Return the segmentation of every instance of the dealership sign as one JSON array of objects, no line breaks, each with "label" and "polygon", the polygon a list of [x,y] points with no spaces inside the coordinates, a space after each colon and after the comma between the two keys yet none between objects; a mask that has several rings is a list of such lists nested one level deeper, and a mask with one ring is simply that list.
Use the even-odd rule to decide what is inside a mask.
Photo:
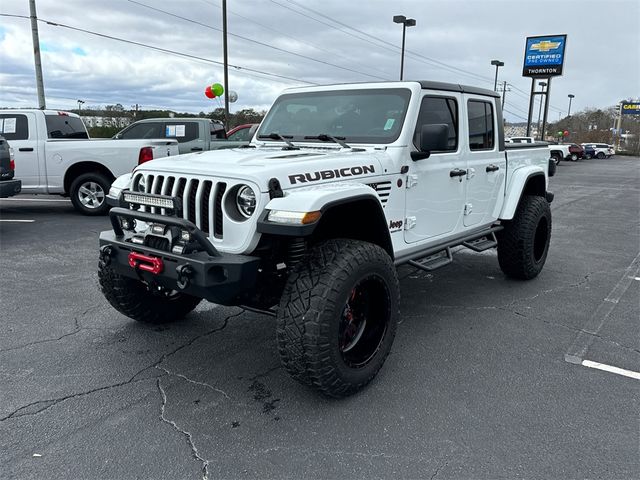
[{"label": "dealership sign", "polygon": [[562,75],[566,41],[566,35],[554,35],[552,36],[545,36],[527,37],[523,69],[523,76],[545,78]]},{"label": "dealership sign", "polygon": [[622,114],[639,115],[640,115],[640,102],[633,102],[635,103],[627,102],[623,102],[621,108],[621,110]]}]

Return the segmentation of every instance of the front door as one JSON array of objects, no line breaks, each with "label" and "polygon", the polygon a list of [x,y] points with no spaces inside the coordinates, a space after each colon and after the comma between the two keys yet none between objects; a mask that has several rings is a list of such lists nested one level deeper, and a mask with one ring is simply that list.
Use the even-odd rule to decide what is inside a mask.
[{"label": "front door", "polygon": [[405,242],[410,243],[431,240],[450,233],[460,228],[465,195],[466,183],[463,176],[457,174],[466,171],[466,161],[461,153],[460,138],[461,130],[459,125],[461,96],[449,93],[441,96],[430,93],[423,97],[413,139],[416,149],[419,145],[419,136],[422,125],[429,124],[447,124],[449,134],[447,149],[432,152],[429,158],[410,162],[407,180],[406,199]]}]

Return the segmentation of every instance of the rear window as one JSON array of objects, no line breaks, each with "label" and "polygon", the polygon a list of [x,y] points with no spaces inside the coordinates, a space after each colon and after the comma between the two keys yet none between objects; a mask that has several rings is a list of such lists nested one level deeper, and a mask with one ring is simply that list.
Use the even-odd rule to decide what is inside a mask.
[{"label": "rear window", "polygon": [[471,150],[481,150],[492,149],[494,146],[494,122],[493,111],[491,103],[482,101],[470,100],[468,104],[469,144]]},{"label": "rear window", "polygon": [[67,115],[45,115],[48,137],[52,139],[67,139],[71,138],[80,139],[85,139],[89,138],[86,128],[83,122],[80,118]]},{"label": "rear window", "polygon": [[123,139],[151,139],[164,138],[166,133],[162,129],[162,124],[159,122],[146,122],[135,124],[118,134],[118,138]]},{"label": "rear window", "polygon": [[7,141],[20,140],[25,140],[29,138],[28,121],[26,115],[14,114],[0,114],[0,133]]},{"label": "rear window", "polygon": [[180,144],[198,139],[199,135],[198,128],[199,126],[197,122],[167,122],[165,126],[165,136],[168,138],[175,138]]}]

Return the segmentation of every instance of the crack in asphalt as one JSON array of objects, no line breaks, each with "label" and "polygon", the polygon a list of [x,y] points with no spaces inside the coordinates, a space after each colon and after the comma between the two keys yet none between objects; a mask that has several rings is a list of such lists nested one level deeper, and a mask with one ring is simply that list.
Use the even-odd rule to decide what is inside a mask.
[{"label": "crack in asphalt", "polygon": [[261,373],[259,373],[252,377],[248,378],[249,381],[254,381],[260,378],[262,378],[277,370],[282,368],[282,364],[275,366]]},{"label": "crack in asphalt", "polygon": [[64,338],[72,336],[77,334],[81,331],[87,329],[94,329],[94,327],[89,328],[83,327],[80,322],[80,318],[84,316],[90,312],[104,306],[103,304],[95,305],[90,307],[83,312],[74,316],[74,330],[55,338],[51,338],[39,340],[31,342],[25,344],[3,349],[0,349],[0,353],[19,350],[30,346],[47,343],[56,342]]},{"label": "crack in asphalt", "polygon": [[435,472],[434,472],[430,478],[430,480],[434,480],[441,470],[447,466],[449,462],[447,460],[445,463],[436,468]]},{"label": "crack in asphalt", "polygon": [[[146,371],[157,367],[169,357],[185,348],[189,347],[199,339],[220,331],[226,328],[230,319],[237,317],[244,313],[242,309],[240,312],[230,315],[224,319],[223,326],[210,330],[195,337],[171,351],[162,355],[159,360],[141,369],[126,381],[116,383],[56,398],[36,401],[20,407],[0,419],[0,423],[13,418],[18,418],[26,416],[32,416],[41,413],[66,400],[106,390],[123,386],[147,379],[136,380],[137,377]],[[41,404],[46,404],[44,407],[34,412],[30,412],[19,415],[20,412],[26,409]],[[156,376],[150,378],[160,378]]]},{"label": "crack in asphalt", "polygon": [[201,382],[190,378],[182,374],[172,372],[162,366],[156,365],[155,368],[160,370],[164,372],[168,375],[177,377],[186,381],[193,384],[206,387],[215,392],[222,394],[225,398],[230,399],[230,396],[226,392],[211,385],[205,382]]},{"label": "crack in asphalt", "polygon": [[157,378],[157,388],[161,395],[162,399],[160,410],[160,417],[161,421],[168,424],[185,437],[190,448],[192,457],[202,463],[202,480],[208,480],[208,471],[209,461],[201,456],[193,440],[193,436],[189,431],[181,429],[176,423],[175,421],[167,419],[165,415],[165,410],[167,402],[167,397],[166,393],[162,387],[160,382],[160,378]]}]

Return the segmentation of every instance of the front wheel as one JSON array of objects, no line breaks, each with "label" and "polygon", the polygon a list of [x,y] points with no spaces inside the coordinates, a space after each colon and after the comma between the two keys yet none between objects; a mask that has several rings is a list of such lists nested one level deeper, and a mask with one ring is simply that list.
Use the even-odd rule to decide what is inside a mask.
[{"label": "front wheel", "polygon": [[578,155],[574,153],[570,155],[572,156],[570,157],[571,161],[575,161],[574,162],[578,161]]},{"label": "front wheel", "polygon": [[71,184],[69,191],[71,200],[75,208],[80,212],[85,215],[93,216],[106,214],[109,209],[106,198],[111,182],[104,174],[97,172],[90,172],[78,176]]},{"label": "front wheel", "polygon": [[560,155],[554,153],[554,154],[551,155],[551,158],[557,167],[561,161],[561,159]]},{"label": "front wheel", "polygon": [[98,270],[99,283],[104,296],[113,307],[121,313],[137,321],[152,324],[161,324],[180,320],[193,310],[200,303],[201,299],[185,294],[156,287],[155,289],[141,281],[115,273],[111,267],[100,260]]},{"label": "front wheel", "polygon": [[605,158],[605,154],[603,152],[599,152],[597,155],[598,160],[599,159],[603,159]]},{"label": "front wheel", "polygon": [[498,245],[498,259],[500,267],[506,275],[517,279],[528,280],[537,276],[541,271],[546,261],[550,240],[552,223],[551,212],[549,204],[545,198],[537,196],[524,196],[521,200],[513,220],[504,223],[504,229],[497,233]]},{"label": "front wheel", "polygon": [[277,341],[282,363],[293,378],[330,397],[344,397],[359,391],[372,380],[380,369],[389,353],[395,336],[399,314],[400,293],[397,272],[389,255],[379,246],[361,241],[338,239],[327,241],[314,247],[306,259],[296,266],[290,275],[284,290],[277,315]]}]

